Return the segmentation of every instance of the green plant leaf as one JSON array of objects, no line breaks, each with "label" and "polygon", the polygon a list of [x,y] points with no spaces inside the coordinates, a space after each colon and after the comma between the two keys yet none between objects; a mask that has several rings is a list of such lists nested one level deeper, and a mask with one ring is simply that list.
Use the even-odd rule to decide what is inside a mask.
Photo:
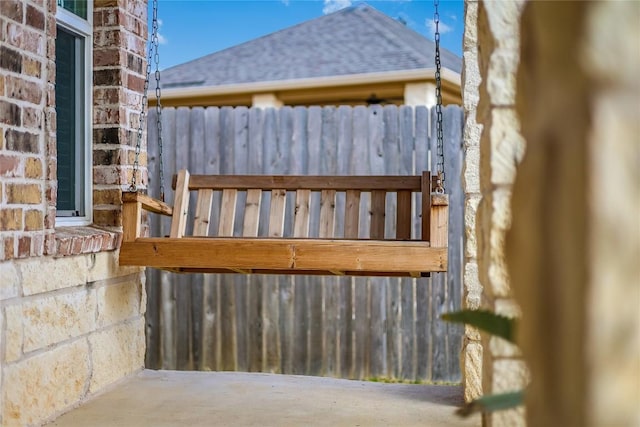
[{"label": "green plant leaf", "polygon": [[450,322],[463,323],[470,325],[496,336],[500,337],[515,344],[515,337],[516,319],[496,314],[486,310],[461,310],[461,311],[443,314],[442,319]]},{"label": "green plant leaf", "polygon": [[524,391],[520,389],[520,391],[498,394],[484,396],[467,404],[455,412],[459,415],[465,417],[477,412],[491,412],[510,409],[520,406],[524,403]]}]

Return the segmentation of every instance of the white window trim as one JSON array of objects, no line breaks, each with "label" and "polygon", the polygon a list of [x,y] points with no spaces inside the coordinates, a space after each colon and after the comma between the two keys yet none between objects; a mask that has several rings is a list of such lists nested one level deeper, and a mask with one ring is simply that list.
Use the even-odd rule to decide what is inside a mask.
[{"label": "white window trim", "polygon": [[58,26],[84,37],[84,86],[83,90],[85,105],[83,117],[84,151],[83,155],[84,165],[83,171],[84,177],[84,201],[85,215],[78,217],[56,217],[55,226],[82,226],[91,224],[93,220],[93,178],[92,169],[93,165],[92,144],[93,76],[93,0],[87,0],[87,16],[86,20],[58,5],[56,15],[56,22]]}]

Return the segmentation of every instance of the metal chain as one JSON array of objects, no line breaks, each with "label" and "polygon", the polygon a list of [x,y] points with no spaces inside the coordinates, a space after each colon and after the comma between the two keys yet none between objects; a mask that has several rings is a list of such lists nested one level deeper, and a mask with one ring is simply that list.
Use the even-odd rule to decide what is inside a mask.
[{"label": "metal chain", "polygon": [[435,44],[435,60],[436,70],[435,74],[436,92],[436,126],[437,148],[437,164],[436,166],[437,180],[435,191],[439,193],[444,193],[445,176],[444,167],[443,129],[442,99],[441,86],[441,69],[440,46],[439,19],[439,11],[438,13],[439,0],[434,0],[435,11],[434,14],[435,34],[434,38]]},{"label": "metal chain", "polygon": [[165,198],[164,177],[163,152],[162,127],[162,110],[161,101],[160,72],[159,41],[158,31],[159,27],[157,14],[158,6],[158,0],[154,0],[153,7],[153,35],[152,39],[155,50],[154,60],[155,66],[155,72],[156,88],[155,92],[156,96],[156,103],[157,121],[156,119],[159,154],[159,181],[160,199],[164,202]]},{"label": "metal chain", "polygon": [[148,91],[150,82],[151,68],[152,61],[155,62],[156,96],[157,101],[156,104],[159,151],[160,175],[160,196],[164,202],[164,181],[162,151],[162,129],[161,116],[160,93],[160,81],[159,58],[158,48],[159,44],[158,31],[158,18],[157,14],[158,8],[158,0],[153,0],[152,35],[148,49],[147,62],[140,117],[139,127],[138,127],[132,178],[131,179],[130,191],[137,191],[137,185],[136,181],[139,170],[139,158],[141,150],[144,126],[147,114],[146,107],[148,103]]}]

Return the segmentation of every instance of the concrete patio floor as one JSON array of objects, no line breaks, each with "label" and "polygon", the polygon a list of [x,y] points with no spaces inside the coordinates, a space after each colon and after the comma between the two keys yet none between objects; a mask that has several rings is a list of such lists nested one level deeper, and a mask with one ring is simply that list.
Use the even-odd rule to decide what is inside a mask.
[{"label": "concrete patio floor", "polygon": [[245,373],[153,371],[146,370],[120,384],[110,391],[93,398],[78,408],[63,415],[48,425],[63,427],[89,426],[93,427],[112,426],[134,427],[145,426],[161,427],[170,426],[258,426],[262,427],[307,426],[395,426],[480,426],[480,416],[462,420],[453,413],[462,400],[460,387],[377,383],[314,377]]}]

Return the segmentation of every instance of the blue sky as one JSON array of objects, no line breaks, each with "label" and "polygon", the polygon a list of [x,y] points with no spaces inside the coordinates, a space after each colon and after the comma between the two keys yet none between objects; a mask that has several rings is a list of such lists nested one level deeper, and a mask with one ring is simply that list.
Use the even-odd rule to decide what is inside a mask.
[{"label": "blue sky", "polygon": [[[160,67],[164,69],[271,33],[321,16],[341,8],[359,4],[362,0],[159,0],[158,15],[160,22]],[[372,0],[365,2],[393,18],[402,18],[409,27],[433,40],[433,20],[434,6],[432,0]],[[440,26],[442,46],[461,56],[463,24],[463,0],[440,0]],[[150,11],[149,16],[150,20],[152,0],[149,0]]]}]

